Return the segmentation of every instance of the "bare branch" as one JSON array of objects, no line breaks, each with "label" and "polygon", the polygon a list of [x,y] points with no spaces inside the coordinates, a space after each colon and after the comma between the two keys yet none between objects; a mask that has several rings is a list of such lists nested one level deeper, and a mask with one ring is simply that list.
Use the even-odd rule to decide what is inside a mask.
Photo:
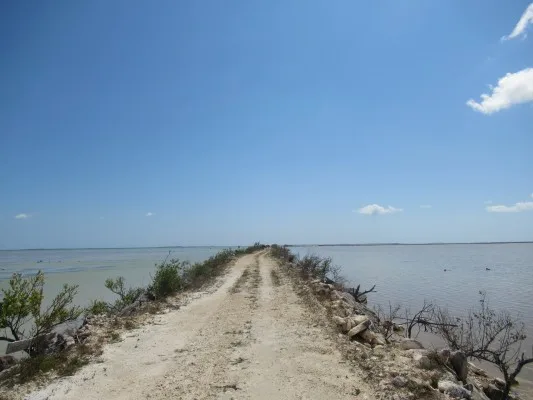
[{"label": "bare branch", "polygon": [[362,297],[366,295],[366,294],[376,292],[375,289],[376,285],[372,286],[372,288],[368,290],[360,292],[360,285],[358,285],[357,288],[350,288],[346,290],[349,293],[359,302],[363,302],[363,304],[366,300],[366,297]]},{"label": "bare branch", "polygon": [[470,310],[464,318],[452,317],[446,309],[438,309],[435,314],[435,319],[439,324],[436,329],[439,334],[448,344],[452,349],[464,352],[467,357],[489,362],[495,365],[503,375],[505,382],[505,386],[503,390],[503,398],[507,400],[511,387],[524,365],[533,362],[533,358],[526,358],[523,352],[519,358],[521,344],[526,337],[524,323],[513,317],[506,311],[497,312],[490,307],[485,293],[480,291],[480,298],[478,306]]}]

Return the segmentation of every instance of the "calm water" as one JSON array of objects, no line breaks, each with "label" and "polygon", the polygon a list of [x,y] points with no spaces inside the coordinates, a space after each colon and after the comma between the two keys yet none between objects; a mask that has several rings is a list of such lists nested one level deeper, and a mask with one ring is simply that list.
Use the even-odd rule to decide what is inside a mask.
[{"label": "calm water", "polygon": [[[124,276],[128,286],[147,286],[151,280],[150,275],[154,272],[155,264],[163,261],[171,251],[170,257],[193,262],[202,261],[217,253],[222,248],[212,247],[201,248],[154,248],[132,249],[92,249],[0,251],[0,288],[7,287],[9,279],[13,273],[20,273],[24,276],[33,275],[40,269],[45,273],[44,302],[48,303],[54,295],[60,291],[63,284],[79,284],[79,289],[75,300],[78,305],[87,306],[92,299],[99,299],[113,302],[117,297],[104,287],[105,279]],[[4,353],[7,345],[5,342],[0,342],[0,354]],[[68,325],[74,327],[78,323],[72,323]]]},{"label": "calm water", "polygon": [[150,281],[150,274],[153,274],[155,264],[163,261],[171,250],[170,258],[176,258],[193,262],[202,261],[217,253],[222,248],[212,247],[196,248],[155,248],[133,249],[95,249],[0,251],[0,288],[5,287],[12,274],[16,272],[25,275],[35,274],[40,268],[45,274],[45,299],[49,299],[51,294],[57,293],[64,283],[80,285],[76,300],[79,305],[85,306],[93,299],[100,299],[110,301],[116,297],[104,287],[105,280],[110,277],[125,276],[127,285],[134,286],[147,286]]},{"label": "calm water", "polygon": [[[481,290],[486,291],[491,306],[496,309],[507,310],[521,318],[526,325],[528,337],[523,348],[527,357],[533,350],[533,243],[522,244],[453,245],[391,246],[316,247],[297,247],[290,249],[301,256],[311,253],[331,257],[336,265],[342,266],[343,273],[354,285],[361,284],[362,289],[370,289],[375,283],[377,292],[369,295],[369,304],[388,307],[389,301],[394,304],[399,303],[416,311],[423,303],[424,299],[433,300],[458,315],[462,314],[469,308],[476,305]],[[530,364],[521,374],[522,379],[521,392],[533,393],[533,368]]]}]

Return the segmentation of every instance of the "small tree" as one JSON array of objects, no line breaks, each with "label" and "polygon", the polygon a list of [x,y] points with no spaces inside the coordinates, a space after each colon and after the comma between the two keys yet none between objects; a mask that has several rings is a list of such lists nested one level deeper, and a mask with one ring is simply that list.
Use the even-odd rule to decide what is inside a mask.
[{"label": "small tree", "polygon": [[69,285],[65,284],[59,294],[57,294],[48,307],[43,308],[42,303],[44,299],[43,290],[45,280],[43,272],[39,271],[34,277],[23,278],[21,274],[14,273],[7,289],[2,289],[3,299],[0,305],[0,329],[4,329],[4,333],[0,340],[10,342],[37,337],[49,333],[57,326],[67,322],[76,320],[81,314],[83,310],[77,306],[73,306],[73,301],[78,289],[78,285]]},{"label": "small tree", "polygon": [[507,311],[497,312],[489,306],[485,291],[480,293],[480,298],[478,307],[470,310],[465,318],[452,317],[446,309],[439,309],[436,314],[436,318],[439,323],[437,331],[452,349],[463,351],[467,357],[488,362],[496,365],[503,375],[505,383],[503,394],[504,399],[508,400],[511,386],[525,365],[533,362],[533,358],[525,358],[525,354],[521,350],[521,345],[526,337],[524,323],[514,317]]},{"label": "small tree", "polygon": [[88,315],[99,315],[106,314],[111,311],[112,306],[108,303],[102,300],[91,300],[90,304],[89,305],[85,310],[85,314]]},{"label": "small tree", "polygon": [[133,288],[131,287],[127,288],[125,282],[125,278],[121,276],[114,279],[110,278],[106,279],[105,283],[105,287],[115,294],[119,296],[119,298],[114,305],[110,305],[109,308],[115,311],[119,311],[125,307],[135,302],[141,295],[145,291],[141,288]]},{"label": "small tree", "polygon": [[190,267],[190,263],[186,262],[182,262],[178,259],[173,259],[167,262],[164,262],[156,266],[156,273],[152,278],[152,282],[149,289],[155,295],[156,299],[161,299],[175,294],[183,288],[182,271],[186,268]]}]

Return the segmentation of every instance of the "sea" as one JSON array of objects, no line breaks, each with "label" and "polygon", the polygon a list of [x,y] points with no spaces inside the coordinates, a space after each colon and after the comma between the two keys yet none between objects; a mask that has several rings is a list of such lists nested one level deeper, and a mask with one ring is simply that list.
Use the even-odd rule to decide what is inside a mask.
[{"label": "sea", "polygon": [[[510,243],[506,244],[391,245],[321,246],[300,246],[290,247],[292,252],[300,255],[313,254],[331,258],[333,263],[342,268],[342,273],[354,287],[360,284],[362,289],[368,289],[376,284],[375,292],[368,295],[369,305],[388,308],[389,304],[398,305],[415,311],[427,300],[448,308],[454,315],[463,315],[478,303],[480,290],[485,292],[491,306],[497,310],[506,310],[525,323],[527,337],[523,349],[528,357],[533,354],[533,243]],[[129,286],[147,286],[155,269],[155,265],[170,257],[193,262],[203,261],[224,248],[218,247],[181,247],[177,248],[76,249],[30,250],[10,250],[0,251],[0,289],[7,287],[9,279],[15,272],[28,277],[41,269],[45,274],[45,299],[49,301],[53,294],[58,292],[65,283],[79,285],[76,303],[85,307],[93,299],[112,301],[116,296],[104,287],[105,279],[123,276]],[[533,367],[531,363],[521,374],[521,392],[533,390]],[[433,338],[422,335],[423,340],[433,342]]]}]

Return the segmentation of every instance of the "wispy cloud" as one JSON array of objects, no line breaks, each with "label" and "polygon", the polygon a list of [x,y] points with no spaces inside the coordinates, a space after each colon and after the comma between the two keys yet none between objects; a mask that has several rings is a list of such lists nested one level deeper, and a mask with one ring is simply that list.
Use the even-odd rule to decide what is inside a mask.
[{"label": "wispy cloud", "polygon": [[357,210],[353,211],[361,214],[368,215],[379,215],[390,214],[403,211],[402,209],[397,208],[390,206],[384,207],[380,205],[376,204],[371,204],[363,207]]},{"label": "wispy cloud", "polygon": [[154,215],[155,214],[151,212],[147,212],[149,213],[145,213],[147,214],[144,216],[149,217],[150,217]]},{"label": "wispy cloud", "polygon": [[508,108],[514,105],[533,101],[533,68],[527,68],[515,73],[507,73],[504,77],[500,78],[496,87],[491,86],[492,94],[481,94],[481,101],[477,102],[472,99],[468,100],[466,104],[474,110],[486,114],[491,114]]},{"label": "wispy cloud", "polygon": [[420,205],[420,208],[424,209],[428,209],[432,208],[432,205]]},{"label": "wispy cloud", "polygon": [[506,40],[513,39],[522,35],[525,37],[527,36],[526,31],[528,25],[533,23],[533,3],[531,3],[526,9],[512,31],[508,36],[503,36],[501,40]]},{"label": "wispy cloud", "polygon": [[[533,211],[533,201],[527,201],[523,202],[518,202],[513,205],[508,206],[506,205],[495,205],[486,207],[486,211],[490,212],[509,213],[513,213],[527,211]],[[533,192],[529,197],[533,198]]]},{"label": "wispy cloud", "polygon": [[27,219],[31,217],[31,215],[29,214],[24,213],[20,213],[13,217],[16,219]]},{"label": "wispy cloud", "polygon": [[493,203],[493,201],[491,200],[486,200],[488,201],[484,201],[485,206],[486,205],[489,205]]}]

